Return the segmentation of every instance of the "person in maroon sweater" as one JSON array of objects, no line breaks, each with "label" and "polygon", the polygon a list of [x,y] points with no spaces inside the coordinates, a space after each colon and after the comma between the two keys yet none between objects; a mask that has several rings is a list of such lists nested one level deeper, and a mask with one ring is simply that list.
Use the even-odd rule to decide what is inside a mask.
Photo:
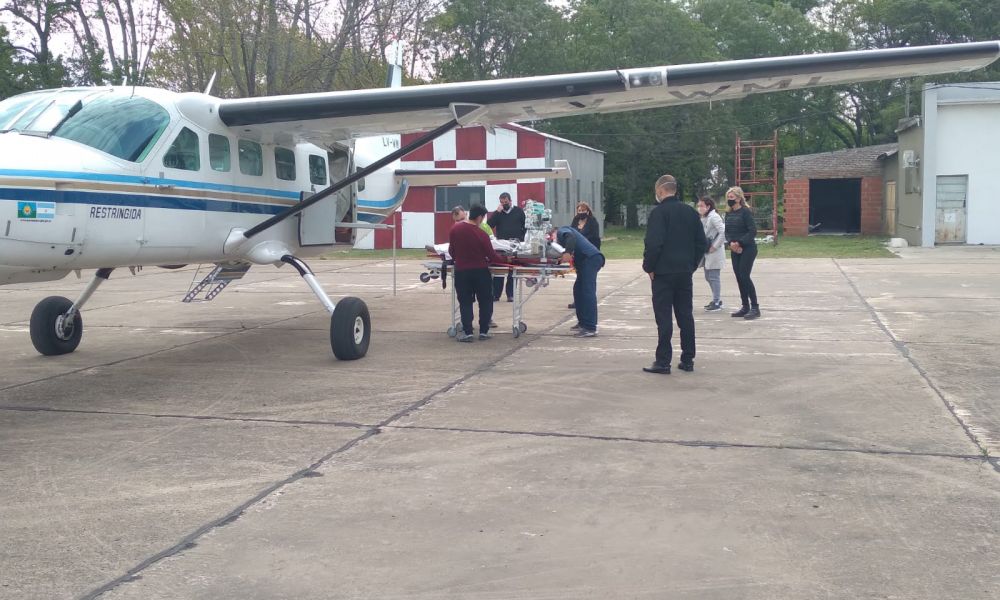
[{"label": "person in maroon sweater", "polygon": [[463,331],[456,336],[458,342],[473,342],[473,302],[478,300],[479,310],[479,340],[486,340],[492,337],[489,331],[493,310],[493,296],[492,279],[489,269],[489,264],[503,262],[493,249],[491,241],[480,226],[487,213],[486,209],[481,205],[473,205],[468,214],[468,221],[456,223],[449,233],[449,252],[454,261],[454,284],[459,305]]}]

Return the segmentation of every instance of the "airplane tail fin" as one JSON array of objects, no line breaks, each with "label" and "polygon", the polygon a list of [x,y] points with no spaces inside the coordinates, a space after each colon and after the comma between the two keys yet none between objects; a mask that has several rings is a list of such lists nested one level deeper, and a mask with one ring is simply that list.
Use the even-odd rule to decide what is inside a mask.
[{"label": "airplane tail fin", "polygon": [[385,87],[390,88],[398,88],[402,87],[402,45],[398,40],[391,43],[386,52],[387,64],[388,64],[387,77]]}]

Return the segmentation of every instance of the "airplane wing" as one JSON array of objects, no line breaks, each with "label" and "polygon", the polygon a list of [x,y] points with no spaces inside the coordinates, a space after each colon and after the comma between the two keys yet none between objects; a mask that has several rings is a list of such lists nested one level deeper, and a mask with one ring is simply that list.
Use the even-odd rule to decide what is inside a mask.
[{"label": "airplane wing", "polygon": [[554,160],[554,167],[530,168],[440,169],[395,170],[396,181],[406,180],[410,185],[421,186],[428,186],[451,185],[475,181],[492,181],[526,179],[538,179],[551,180],[572,178],[572,172],[568,162],[564,160]]},{"label": "airplane wing", "polygon": [[838,84],[975,70],[991,63],[1000,56],[1000,41],[833,53],[616,70],[459,83],[223,100],[218,107],[220,119],[235,130],[284,143],[292,140],[326,144],[358,137],[433,129],[458,117],[462,125],[476,124],[489,125],[582,114],[615,112],[739,98],[752,94]]}]

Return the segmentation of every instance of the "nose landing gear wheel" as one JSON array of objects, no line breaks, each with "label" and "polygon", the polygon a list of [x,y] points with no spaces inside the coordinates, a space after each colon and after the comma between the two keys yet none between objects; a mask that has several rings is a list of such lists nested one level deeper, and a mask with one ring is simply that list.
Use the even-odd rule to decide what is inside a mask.
[{"label": "nose landing gear wheel", "polygon": [[331,317],[330,334],[331,345],[334,355],[340,360],[355,360],[365,356],[369,347],[371,335],[371,324],[369,311],[366,305],[362,300],[352,297],[346,297],[338,302]]},{"label": "nose landing gear wheel", "polygon": [[73,305],[71,301],[64,297],[52,296],[44,299],[35,306],[30,319],[30,335],[32,343],[37,351],[43,355],[50,356],[66,354],[73,352],[81,341],[83,329],[83,323],[81,315],[77,312],[73,318],[66,318],[67,314]]}]

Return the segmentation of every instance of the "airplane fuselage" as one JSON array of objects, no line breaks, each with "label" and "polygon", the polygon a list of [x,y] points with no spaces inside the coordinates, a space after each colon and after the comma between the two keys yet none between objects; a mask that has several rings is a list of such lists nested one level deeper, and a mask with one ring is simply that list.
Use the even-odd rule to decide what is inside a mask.
[{"label": "airplane fuselage", "polygon": [[[146,88],[80,88],[39,93],[17,106],[9,107],[12,99],[0,104],[0,126],[12,129],[0,134],[0,284],[58,279],[75,269],[235,261],[242,257],[228,255],[223,244],[234,229],[247,229],[345,176],[354,165],[364,166],[398,148],[398,135],[357,140],[353,154],[346,148],[329,150],[278,135],[269,140],[225,126],[217,117],[217,99],[203,94],[180,94]],[[390,167],[365,178],[360,201],[356,196],[359,185],[330,199],[322,243],[302,243],[299,218],[288,219],[267,230],[259,239],[281,241],[297,256],[309,257],[328,251],[333,243],[351,244],[355,239],[354,229],[334,240],[335,223],[344,219],[378,221],[400,203],[403,195]],[[54,126],[69,113],[64,125]]]}]

